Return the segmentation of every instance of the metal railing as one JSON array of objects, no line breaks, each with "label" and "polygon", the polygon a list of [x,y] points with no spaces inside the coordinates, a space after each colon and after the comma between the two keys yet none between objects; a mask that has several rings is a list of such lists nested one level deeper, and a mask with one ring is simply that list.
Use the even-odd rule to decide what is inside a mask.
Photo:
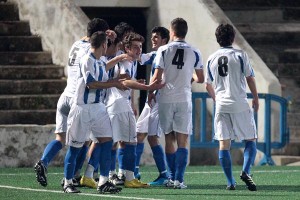
[{"label": "metal railing", "polygon": [[[285,98],[275,95],[271,94],[267,94],[259,93],[259,99],[264,99],[265,104],[264,107],[264,137],[262,141],[257,140],[257,149],[261,151],[264,155],[258,164],[259,165],[274,165],[271,153],[271,149],[279,149],[284,147],[289,141],[289,130],[287,126],[287,101]],[[192,95],[193,110],[192,114],[193,118],[193,134],[191,137],[191,148],[215,148],[219,146],[218,141],[213,140],[214,130],[213,124],[214,116],[214,108],[212,108],[212,120],[211,135],[207,135],[207,113],[208,111],[207,100],[212,98],[207,93],[195,92]],[[271,130],[272,124],[271,116],[273,112],[271,105],[272,102],[276,102],[279,103],[279,139],[276,141],[272,141],[273,138]],[[232,142],[231,148],[244,148],[244,143],[242,142]],[[195,126],[198,122],[199,132],[195,132]],[[198,116],[196,116],[197,107],[201,106],[200,108]],[[257,113],[255,113],[254,117],[257,126]],[[252,94],[247,94],[247,96],[250,100],[252,98]],[[201,102],[197,104],[196,100],[200,100]],[[200,122],[196,121],[199,117]]]}]

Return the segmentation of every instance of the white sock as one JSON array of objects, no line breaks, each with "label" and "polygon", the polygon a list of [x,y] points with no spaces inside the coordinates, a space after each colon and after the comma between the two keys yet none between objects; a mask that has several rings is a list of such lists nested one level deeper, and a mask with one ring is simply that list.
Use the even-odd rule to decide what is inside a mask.
[{"label": "white sock", "polygon": [[74,183],[73,182],[72,179],[67,180],[65,177],[64,182],[65,187],[66,185],[70,185]]},{"label": "white sock", "polygon": [[104,176],[100,175],[99,178],[98,186],[100,186],[104,184],[108,181],[108,177],[106,176]]},{"label": "white sock", "polygon": [[131,180],[135,179],[134,174],[134,172],[132,171],[126,170],[125,176],[127,181],[131,181]]}]

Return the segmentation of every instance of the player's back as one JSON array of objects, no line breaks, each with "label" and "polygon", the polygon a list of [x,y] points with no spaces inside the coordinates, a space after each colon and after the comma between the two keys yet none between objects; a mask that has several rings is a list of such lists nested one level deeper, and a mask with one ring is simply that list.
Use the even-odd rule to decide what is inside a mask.
[{"label": "player's back", "polygon": [[78,72],[79,68],[79,64],[82,57],[89,51],[90,47],[90,43],[86,41],[82,40],[77,40],[72,46],[69,52],[68,67],[67,65],[68,70],[68,74],[67,85],[64,91],[64,93],[66,96],[73,97],[75,94],[76,89]]},{"label": "player's back", "polygon": [[208,58],[208,74],[213,82],[215,86],[216,100],[221,103],[219,104],[228,107],[229,112],[241,111],[241,109],[246,108],[247,99],[246,98],[246,89],[247,85],[245,77],[253,75],[253,71],[248,58],[244,51],[231,48],[221,48],[213,54]]},{"label": "player's back", "polygon": [[155,58],[155,68],[161,68],[164,70],[163,79],[166,83],[165,87],[161,89],[161,93],[160,102],[181,102],[190,101],[191,95],[191,81],[194,70],[202,68],[202,60],[201,55],[199,50],[194,48],[187,43],[183,41],[174,41],[164,46],[160,47],[157,53],[157,58]]}]

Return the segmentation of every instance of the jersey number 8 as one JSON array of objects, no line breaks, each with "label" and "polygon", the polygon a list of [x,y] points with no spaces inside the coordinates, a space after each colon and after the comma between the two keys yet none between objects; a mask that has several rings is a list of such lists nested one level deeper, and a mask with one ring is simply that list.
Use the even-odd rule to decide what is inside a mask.
[{"label": "jersey number 8", "polygon": [[218,60],[218,72],[220,76],[224,77],[228,75],[228,58],[225,56],[221,56]]}]

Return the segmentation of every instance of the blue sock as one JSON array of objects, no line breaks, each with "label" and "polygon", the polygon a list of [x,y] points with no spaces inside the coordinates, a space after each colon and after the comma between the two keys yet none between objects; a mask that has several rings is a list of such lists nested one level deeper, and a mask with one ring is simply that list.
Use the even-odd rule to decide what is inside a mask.
[{"label": "blue sock", "polygon": [[111,160],[110,171],[115,171],[116,169],[116,150],[111,150]]},{"label": "blue sock", "polygon": [[135,168],[136,152],[136,145],[126,144],[126,145],[124,149],[124,158],[123,156],[124,169],[127,170],[134,172]]},{"label": "blue sock", "polygon": [[137,143],[136,150],[136,161],[134,175],[137,176],[135,175],[139,174],[139,167],[142,154],[144,150],[144,143]]},{"label": "blue sock", "polygon": [[188,157],[188,150],[185,148],[178,148],[176,152],[176,160],[175,158],[176,169],[175,180],[178,180],[180,183],[184,181],[184,175],[187,163]]},{"label": "blue sock", "polygon": [[111,164],[111,154],[112,144],[113,144],[112,140],[110,141],[108,141],[101,144],[100,163],[100,175],[108,177],[109,175],[110,168]]},{"label": "blue sock", "polygon": [[169,175],[172,180],[174,180],[176,171],[175,161],[176,157],[176,153],[171,153],[173,154],[166,153],[166,157],[167,163],[169,170]]},{"label": "blue sock", "polygon": [[228,150],[219,150],[219,160],[224,172],[227,179],[228,185],[234,185],[235,183],[235,182],[232,175],[232,164],[231,160],[230,151]]},{"label": "blue sock", "polygon": [[254,141],[246,141],[245,144],[244,154],[243,171],[244,171],[248,174],[250,174],[250,170],[251,166],[252,164],[253,166],[256,155],[257,151],[256,146],[256,142]]},{"label": "blue sock", "polygon": [[62,146],[61,142],[57,140],[54,140],[49,143],[48,144],[44,150],[44,151],[43,155],[41,159],[46,167],[48,166],[51,161],[57,154],[62,148]]},{"label": "blue sock", "polygon": [[154,159],[159,172],[160,172],[160,176],[164,178],[168,178],[166,167],[166,163],[165,156],[163,149],[161,145],[156,145],[158,146],[151,147],[153,155],[153,157]]},{"label": "blue sock", "polygon": [[74,176],[75,167],[76,163],[76,159],[81,149],[82,148],[78,148],[72,147],[70,146],[66,154],[64,162],[64,175],[67,180],[72,179]]},{"label": "blue sock", "polygon": [[124,148],[119,148],[118,151],[118,159],[119,169],[124,169],[123,162],[124,152]]},{"label": "blue sock", "polygon": [[85,160],[87,152],[88,152],[88,146],[84,145],[82,146],[84,147],[82,147],[78,156],[76,160],[75,173],[79,170],[81,170]]},{"label": "blue sock", "polygon": [[94,168],[94,169],[98,168],[100,160],[101,146],[98,142],[95,146],[95,147],[90,157],[88,164],[92,165]]}]

